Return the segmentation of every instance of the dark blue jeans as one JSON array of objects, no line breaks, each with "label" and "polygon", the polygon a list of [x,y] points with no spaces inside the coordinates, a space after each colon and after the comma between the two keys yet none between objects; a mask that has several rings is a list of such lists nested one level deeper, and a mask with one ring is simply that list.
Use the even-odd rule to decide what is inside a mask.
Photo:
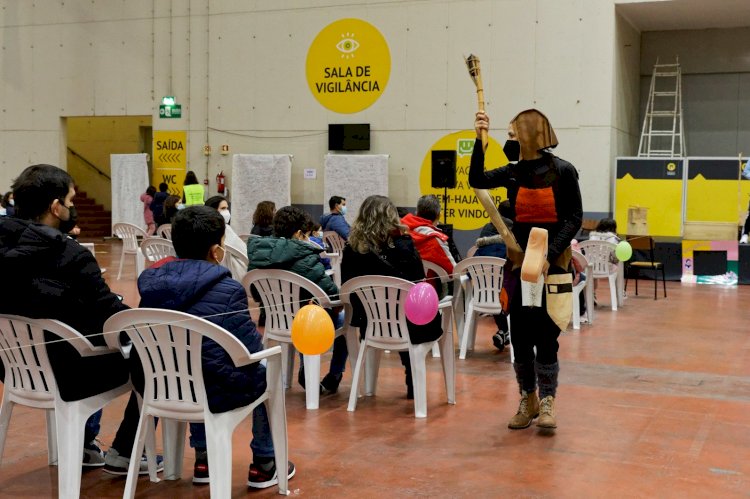
[{"label": "dark blue jeans", "polygon": [[[274,449],[267,412],[264,404],[260,404],[253,410],[252,417],[252,428],[253,438],[250,445],[254,457],[274,457]],[[190,446],[199,450],[206,450],[206,440],[205,425],[201,423],[190,423]],[[258,364],[256,371],[256,377],[254,386],[248,387],[254,401],[266,391],[266,371],[265,366]]]}]

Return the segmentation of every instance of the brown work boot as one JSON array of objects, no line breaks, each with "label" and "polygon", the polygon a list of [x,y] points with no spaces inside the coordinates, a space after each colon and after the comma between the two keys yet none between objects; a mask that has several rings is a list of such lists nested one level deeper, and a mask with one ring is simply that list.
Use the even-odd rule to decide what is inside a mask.
[{"label": "brown work boot", "polygon": [[539,417],[537,421],[537,426],[543,428],[556,428],[556,421],[554,407],[554,396],[546,396],[541,400]]},{"label": "brown work boot", "polygon": [[518,411],[511,419],[508,424],[508,428],[513,429],[520,429],[527,428],[532,423],[533,419],[537,417],[539,413],[539,399],[536,391],[529,393],[522,391]]}]

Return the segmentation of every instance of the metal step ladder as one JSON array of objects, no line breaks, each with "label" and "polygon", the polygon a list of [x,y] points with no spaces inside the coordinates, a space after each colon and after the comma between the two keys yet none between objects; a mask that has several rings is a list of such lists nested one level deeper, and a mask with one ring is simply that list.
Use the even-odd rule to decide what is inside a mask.
[{"label": "metal step ladder", "polygon": [[674,64],[660,64],[658,58],[654,66],[640,140],[638,157],[684,157],[686,153],[684,134],[681,89],[681,69],[678,57]]}]

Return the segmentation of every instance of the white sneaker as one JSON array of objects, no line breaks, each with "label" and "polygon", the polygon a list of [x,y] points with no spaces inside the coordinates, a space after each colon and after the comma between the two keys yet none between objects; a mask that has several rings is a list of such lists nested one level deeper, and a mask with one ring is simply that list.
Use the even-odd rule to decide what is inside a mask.
[{"label": "white sneaker", "polygon": [[748,242],[748,234],[743,234],[739,242],[742,244],[747,244]]}]

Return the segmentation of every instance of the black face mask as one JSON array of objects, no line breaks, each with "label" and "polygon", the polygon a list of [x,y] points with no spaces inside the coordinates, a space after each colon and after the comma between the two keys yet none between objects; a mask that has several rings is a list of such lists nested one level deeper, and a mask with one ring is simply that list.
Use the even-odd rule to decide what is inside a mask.
[{"label": "black face mask", "polygon": [[503,151],[509,161],[519,161],[520,155],[520,145],[519,141],[515,140],[506,140]]},{"label": "black face mask", "polygon": [[66,234],[72,230],[76,226],[77,222],[77,211],[75,206],[65,206],[63,201],[60,201],[63,206],[69,211],[69,217],[66,221],[61,219],[58,229],[64,234]]}]

